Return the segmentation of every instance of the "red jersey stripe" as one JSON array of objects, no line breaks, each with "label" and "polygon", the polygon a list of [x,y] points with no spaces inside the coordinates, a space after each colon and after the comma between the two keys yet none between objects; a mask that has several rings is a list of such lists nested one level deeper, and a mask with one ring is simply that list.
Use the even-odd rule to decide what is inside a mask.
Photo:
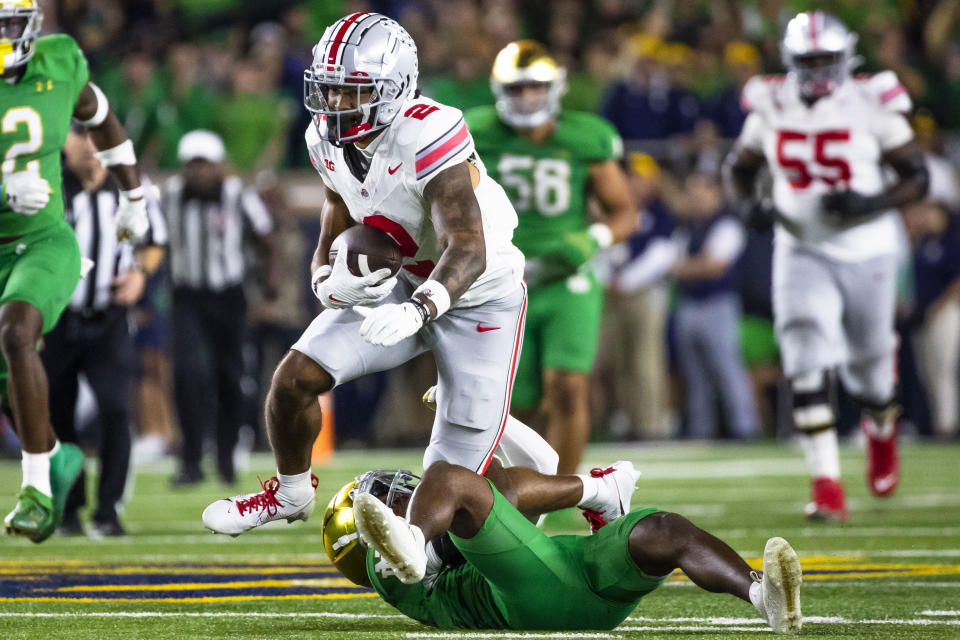
[{"label": "red jersey stripe", "polygon": [[886,103],[902,94],[906,92],[905,88],[899,84],[894,87],[883,92],[880,97],[881,103]]},{"label": "red jersey stripe", "polygon": [[415,167],[418,177],[428,169],[442,161],[462,143],[467,138],[468,134],[465,122],[461,127],[449,136],[447,140],[431,152],[422,158],[417,160]]}]

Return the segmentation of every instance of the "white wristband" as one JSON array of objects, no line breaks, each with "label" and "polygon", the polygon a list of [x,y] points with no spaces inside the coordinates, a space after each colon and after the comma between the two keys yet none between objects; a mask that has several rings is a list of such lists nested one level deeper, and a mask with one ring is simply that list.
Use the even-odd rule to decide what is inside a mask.
[{"label": "white wristband", "polygon": [[94,115],[90,118],[86,120],[73,119],[78,124],[87,127],[96,127],[102,124],[105,120],[109,112],[109,103],[107,98],[100,88],[92,82],[87,82],[94,93],[97,100],[97,108]]},{"label": "white wristband", "polygon": [[119,194],[127,200],[136,200],[144,198],[145,192],[142,185],[129,190],[121,190]]},{"label": "white wristband", "polygon": [[588,234],[596,240],[600,248],[607,248],[613,244],[613,232],[607,224],[598,222],[591,225],[588,229]]},{"label": "white wristband", "polygon": [[448,310],[451,306],[451,302],[449,294],[445,287],[440,283],[434,280],[427,280],[416,289],[411,297],[416,298],[418,294],[432,302],[436,310],[436,314],[430,319],[435,320]]},{"label": "white wristband", "polygon": [[136,165],[136,156],[132,140],[128,139],[126,141],[112,148],[97,152],[94,155],[100,162],[102,166],[107,167],[118,165]]}]

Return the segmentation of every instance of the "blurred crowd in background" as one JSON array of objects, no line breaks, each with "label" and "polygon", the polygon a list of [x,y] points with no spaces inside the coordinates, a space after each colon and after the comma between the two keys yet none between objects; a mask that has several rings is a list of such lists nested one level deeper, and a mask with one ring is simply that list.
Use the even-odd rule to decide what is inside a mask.
[{"label": "blurred crowd in background", "polygon": [[[640,228],[631,242],[602,256],[597,266],[608,285],[606,322],[591,401],[595,439],[754,438],[789,430],[789,403],[784,401],[770,306],[771,236],[749,234],[732,275],[742,306],[737,342],[750,380],[757,425],[745,429],[720,410],[715,430],[693,429],[685,417],[684,328],[674,320],[681,315],[685,297],[676,294],[676,267],[662,247],[704,208],[724,206],[719,181],[686,182],[687,176],[715,174],[746,116],[740,105],[740,89],[753,74],[782,72],[778,43],[783,25],[796,12],[816,8],[832,11],[858,34],[862,73],[892,68],[915,101],[911,121],[930,158],[931,198],[905,212],[905,255],[902,279],[900,381],[906,431],[928,436],[957,437],[957,357],[960,341],[960,263],[954,218],[960,199],[955,169],[960,153],[960,0],[849,0],[833,2],[766,0],[690,2],[663,0],[383,0],[378,2],[217,0],[59,0],[44,7],[44,32],[66,31],[76,38],[89,59],[92,79],[100,85],[133,140],[142,166],[158,182],[178,170],[177,143],[189,131],[208,128],[223,137],[228,166],[257,188],[272,217],[283,280],[268,287],[257,263],[247,271],[248,319],[243,362],[244,423],[241,450],[263,440],[260,413],[270,371],[319,308],[309,289],[308,265],[318,232],[322,187],[310,165],[302,134],[310,122],[302,103],[302,74],[325,27],[350,11],[379,11],[397,19],[413,36],[419,48],[421,90],[432,99],[464,109],[493,102],[488,76],[494,55],[508,42],[522,38],[538,39],[567,67],[569,88],[563,107],[602,114],[615,125],[626,143],[624,166],[639,203]],[[421,445],[433,419],[418,402],[436,376],[429,358],[345,385],[333,394],[337,444]],[[165,454],[180,440],[172,400],[169,275],[161,268],[136,311],[140,357],[136,461]],[[716,407],[728,404],[720,368],[697,366],[717,383]],[[851,404],[846,425],[856,423],[859,411]]]}]

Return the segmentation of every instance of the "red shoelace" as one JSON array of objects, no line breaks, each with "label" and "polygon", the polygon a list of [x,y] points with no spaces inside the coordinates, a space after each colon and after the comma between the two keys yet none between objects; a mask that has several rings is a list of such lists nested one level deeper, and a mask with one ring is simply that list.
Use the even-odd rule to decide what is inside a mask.
[{"label": "red shoelace", "polygon": [[[608,524],[607,520],[596,510],[581,508],[582,515],[590,525],[592,533],[596,533],[599,529]],[[599,478],[611,473],[615,470],[612,466],[605,469],[599,468],[593,468],[590,472],[591,477]]]},{"label": "red shoelace", "polygon": [[[279,482],[276,476],[270,478],[268,481],[264,482],[258,476],[258,480],[261,484],[262,492],[251,496],[249,498],[236,501],[239,515],[243,515],[247,511],[262,510],[266,509],[269,516],[275,516],[279,507],[284,506],[276,499],[275,495],[279,487]],[[311,484],[314,490],[317,488],[319,481],[315,475],[311,474]]]}]

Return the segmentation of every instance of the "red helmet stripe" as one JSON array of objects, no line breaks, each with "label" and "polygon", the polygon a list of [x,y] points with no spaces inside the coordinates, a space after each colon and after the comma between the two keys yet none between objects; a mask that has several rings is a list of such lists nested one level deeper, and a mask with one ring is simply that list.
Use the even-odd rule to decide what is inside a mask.
[{"label": "red helmet stripe", "polygon": [[337,58],[342,48],[342,45],[348,37],[347,33],[354,24],[370,14],[357,12],[346,17],[337,32],[334,36],[328,50],[326,62],[329,65],[339,64]]},{"label": "red helmet stripe", "polygon": [[820,11],[815,11],[810,14],[809,25],[810,34],[812,49],[818,49],[818,34],[817,21]]}]

